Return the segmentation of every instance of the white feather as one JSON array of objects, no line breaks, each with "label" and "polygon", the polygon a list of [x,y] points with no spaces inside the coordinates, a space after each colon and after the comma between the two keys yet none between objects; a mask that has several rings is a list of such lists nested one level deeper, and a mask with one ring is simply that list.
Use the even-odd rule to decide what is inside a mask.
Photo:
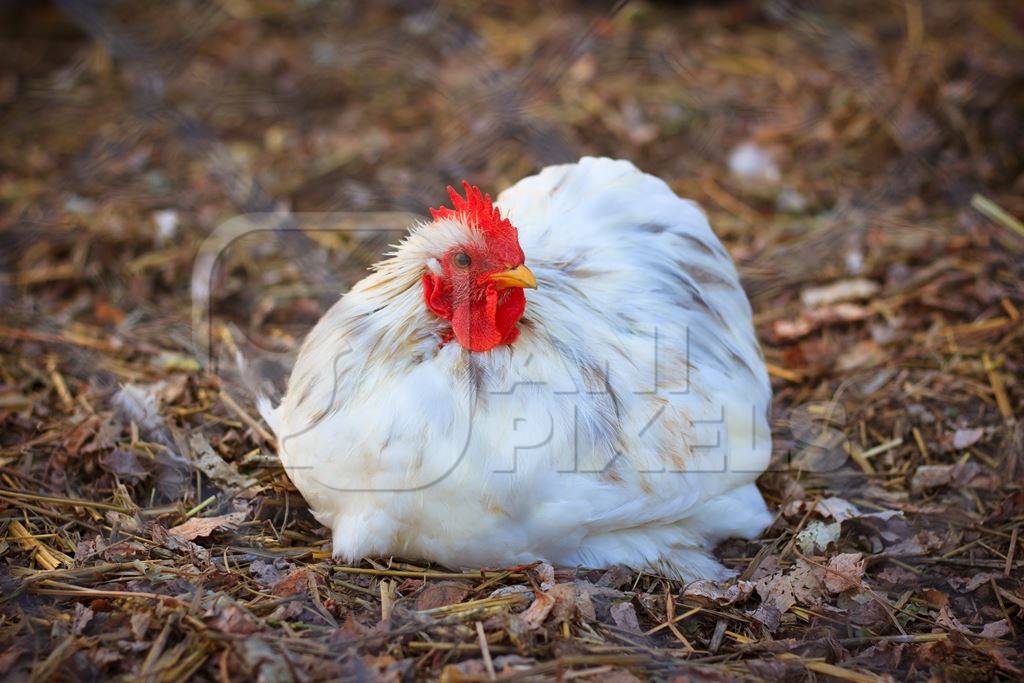
[{"label": "white feather", "polygon": [[540,287],[528,293],[520,337],[511,345],[476,354],[443,340],[446,325],[423,305],[420,280],[431,259],[479,235],[454,219],[415,227],[393,255],[337,302],[307,337],[280,407],[259,406],[278,438],[281,461],[321,522],[333,529],[334,553],[351,561],[369,555],[423,558],[454,567],[504,566],[534,560],[597,567],[620,564],[686,578],[723,576],[727,572],[707,552],[720,538],[758,535],[771,519],[754,482],[772,451],[767,416],[771,390],[752,324],[750,307],[730,259],[696,203],[678,198],[665,183],[620,160],[585,158],[578,163],[547,168],[500,194],[497,205],[518,229],[522,248]]}]

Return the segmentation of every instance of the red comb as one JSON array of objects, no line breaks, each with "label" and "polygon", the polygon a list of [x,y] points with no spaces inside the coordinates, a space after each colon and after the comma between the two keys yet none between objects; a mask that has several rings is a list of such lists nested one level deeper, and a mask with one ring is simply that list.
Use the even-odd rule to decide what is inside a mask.
[{"label": "red comb", "polygon": [[473,228],[483,233],[492,249],[507,252],[506,259],[521,263],[523,258],[518,242],[517,230],[507,218],[502,218],[498,209],[493,205],[490,195],[482,192],[478,187],[463,179],[462,184],[465,191],[465,199],[452,187],[448,185],[447,189],[453,208],[443,207],[429,209],[433,220],[461,217]]}]

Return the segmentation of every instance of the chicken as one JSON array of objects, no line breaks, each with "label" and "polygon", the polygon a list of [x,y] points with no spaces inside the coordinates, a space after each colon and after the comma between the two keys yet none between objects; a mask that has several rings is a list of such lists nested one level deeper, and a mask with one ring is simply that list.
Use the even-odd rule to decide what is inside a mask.
[{"label": "chicken", "polygon": [[665,183],[622,160],[583,158],[577,163],[549,167],[491,198],[464,182],[465,198],[449,187],[453,207],[436,209],[325,314],[305,340],[278,408],[261,398],[260,411],[276,433],[281,462],[319,521],[333,530],[333,554],[351,562],[367,556],[416,558],[460,568],[502,567],[542,560],[558,566],[598,568],[620,565],[682,579],[726,577],[730,574],[709,552],[723,537],[756,537],[772,519],[754,482],[770,458],[770,384],[752,325],[751,310],[730,258],[696,203],[677,197]]}]

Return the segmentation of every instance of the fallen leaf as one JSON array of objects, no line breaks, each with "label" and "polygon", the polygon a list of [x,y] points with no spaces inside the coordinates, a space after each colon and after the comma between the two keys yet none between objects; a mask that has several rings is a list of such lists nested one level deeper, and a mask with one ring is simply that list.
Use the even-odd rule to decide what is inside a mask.
[{"label": "fallen leaf", "polygon": [[130,618],[131,630],[133,636],[136,641],[141,641],[147,633],[152,619],[152,613],[147,611],[133,612]]},{"label": "fallen leaf", "polygon": [[943,605],[940,609],[936,619],[936,623],[945,628],[965,633],[971,633],[969,629],[960,622],[952,613],[947,605]]},{"label": "fallen leaf", "polygon": [[135,533],[140,533],[146,524],[139,518],[115,511],[109,510],[104,512],[104,516],[110,525],[124,531]]},{"label": "fallen leaf", "polygon": [[441,581],[428,583],[420,593],[416,596],[415,609],[421,611],[459,603],[468,595],[472,587],[467,583],[455,581]]},{"label": "fallen leaf", "polygon": [[934,488],[948,484],[953,478],[953,465],[922,465],[917,468],[911,482],[911,489],[915,491],[920,491],[931,488]]},{"label": "fallen leaf", "polygon": [[112,402],[125,417],[136,424],[145,433],[156,432],[162,429],[164,425],[160,414],[161,400],[160,393],[163,388],[163,382],[156,382],[151,384],[128,383],[122,386],[112,398]]},{"label": "fallen leaf", "polygon": [[871,593],[864,591],[851,590],[839,594],[836,599],[836,607],[846,613],[844,619],[851,625],[858,627],[876,629],[884,628],[891,625],[889,614],[881,603]]},{"label": "fallen leaf", "polygon": [[524,612],[517,616],[527,629],[534,630],[541,626],[555,605],[555,598],[543,592],[537,592],[535,596],[534,600],[530,606]]},{"label": "fallen leaf", "polygon": [[853,278],[834,282],[828,285],[804,289],[801,293],[800,298],[804,306],[810,308],[818,307],[856,299],[867,299],[873,296],[879,291],[880,287],[876,282],[863,278]]},{"label": "fallen leaf", "polygon": [[629,569],[621,565],[616,565],[611,568],[602,575],[594,586],[601,588],[605,588],[618,589],[631,581],[633,574]]},{"label": "fallen leaf", "polygon": [[917,575],[905,569],[895,566],[890,566],[884,568],[873,576],[877,581],[883,584],[887,584],[891,587],[900,587],[914,584]]},{"label": "fallen leaf", "polygon": [[[588,676],[588,680],[592,683],[641,683],[641,679],[624,669],[616,669],[596,676]],[[692,675],[687,677],[687,680],[693,681],[702,680]]]},{"label": "fallen leaf", "polygon": [[883,349],[874,341],[869,339],[857,343],[839,355],[835,362],[835,368],[840,371],[845,371],[876,366],[886,361],[888,357]]},{"label": "fallen leaf", "polygon": [[249,573],[261,584],[268,587],[272,586],[281,580],[285,575],[293,570],[294,566],[285,560],[279,558],[272,562],[265,562],[261,560],[254,560],[249,567]]},{"label": "fallen leaf", "polygon": [[723,585],[715,581],[704,579],[695,581],[687,585],[683,592],[683,596],[706,601],[721,606],[729,605],[747,599],[756,586],[752,581],[739,580],[728,585]]},{"label": "fallen leaf", "polygon": [[813,555],[825,550],[832,544],[838,542],[841,529],[841,522],[826,524],[818,520],[813,520],[797,536],[797,542],[802,553],[806,555]]},{"label": "fallen leaf", "polygon": [[209,550],[190,541],[175,535],[159,524],[152,524],[150,527],[150,535],[153,541],[165,548],[172,551],[182,553],[188,553],[192,559],[205,565],[211,563],[211,555]]},{"label": "fallen leaf", "polygon": [[76,635],[81,635],[94,616],[94,611],[81,603],[75,603],[74,612],[71,628],[72,633]]},{"label": "fallen leaf", "polygon": [[874,314],[870,308],[856,304],[848,303],[840,303],[833,305],[803,310],[796,319],[781,319],[773,322],[772,331],[775,337],[783,341],[797,339],[805,336],[824,325],[840,322],[853,322],[867,319]]},{"label": "fallen leaf", "polygon": [[542,591],[546,591],[555,585],[555,579],[554,568],[549,564],[545,563],[541,563],[531,570],[538,580],[538,585]]},{"label": "fallen leaf", "polygon": [[909,556],[924,555],[929,553],[942,547],[944,543],[944,539],[933,532],[928,530],[923,530],[906,538],[895,544],[886,548],[887,553],[894,556]]},{"label": "fallen leaf", "polygon": [[853,504],[842,498],[833,496],[824,499],[804,500],[794,500],[787,504],[783,511],[786,517],[801,517],[810,512],[826,519],[832,518],[839,523],[849,519],[866,518],[875,518],[886,520],[902,514],[899,510],[884,510],[876,512],[864,513]]},{"label": "fallen leaf", "polygon": [[272,586],[271,591],[275,596],[282,597],[307,593],[310,589],[310,582],[311,578],[315,581],[316,577],[315,573],[303,568],[296,568],[278,581]]},{"label": "fallen leaf", "polygon": [[949,597],[944,593],[936,589],[928,588],[921,591],[920,595],[925,601],[929,605],[935,608],[941,608],[949,604]]},{"label": "fallen leaf", "polygon": [[282,656],[278,647],[273,647],[257,635],[249,638],[240,639],[234,648],[241,660],[251,680],[258,681],[262,683],[290,683],[296,680],[291,664],[288,659]]},{"label": "fallen leaf", "polygon": [[576,611],[584,621],[594,621],[597,617],[597,611],[590,594],[584,590],[579,590],[578,584],[576,584],[575,601],[575,605]]},{"label": "fallen leaf", "polygon": [[80,422],[65,440],[65,447],[68,453],[72,455],[85,454],[112,448],[115,444],[123,427],[114,418],[112,413],[107,413],[100,415],[93,415]]},{"label": "fallen leaf", "polygon": [[555,601],[551,614],[551,619],[556,623],[571,621],[577,612],[577,592],[575,586],[570,583],[562,583],[554,586],[547,592]]},{"label": "fallen leaf", "polygon": [[832,593],[840,593],[844,591],[860,587],[862,578],[865,571],[866,563],[861,553],[843,553],[830,558],[825,575],[825,588]]},{"label": "fallen leaf", "polygon": [[214,481],[230,490],[247,489],[251,491],[256,482],[256,480],[239,473],[235,465],[226,461],[215,451],[206,438],[201,433],[195,432],[189,438],[189,447],[197,458],[195,462],[196,467],[207,476]]},{"label": "fallen leaf", "polygon": [[612,605],[610,609],[610,615],[613,621],[618,628],[628,631],[638,633],[640,632],[639,623],[635,610],[631,602],[619,602]]},{"label": "fallen leaf", "polygon": [[984,625],[980,633],[980,637],[994,639],[1001,638],[1011,632],[1011,630],[1007,621],[1005,619],[988,623]]},{"label": "fallen leaf", "polygon": [[950,484],[965,485],[969,484],[979,472],[979,465],[971,460],[957,465],[922,465],[917,468],[911,482],[911,490],[918,491],[938,487]]},{"label": "fallen leaf", "polygon": [[[774,632],[779,626],[781,622],[781,617],[785,611],[782,606],[775,600],[765,600],[761,605],[747,615],[751,618],[761,624],[770,632]],[[789,605],[784,608],[788,609]]]},{"label": "fallen leaf", "polygon": [[241,607],[232,603],[214,610],[212,615],[208,615],[208,622],[212,627],[229,634],[240,635],[246,635],[254,633],[261,629],[258,620]]},{"label": "fallen leaf", "polygon": [[814,321],[804,316],[791,320],[783,319],[775,321],[772,326],[772,330],[775,337],[780,340],[793,340],[807,335],[814,331],[818,326]]},{"label": "fallen leaf", "polygon": [[973,575],[968,581],[964,587],[965,592],[973,592],[983,585],[989,584],[991,579],[998,579],[1003,577],[1002,572],[982,572]]},{"label": "fallen leaf", "polygon": [[860,516],[861,512],[857,507],[845,499],[837,497],[829,497],[818,501],[815,507],[823,516],[832,518],[840,522],[844,520]]},{"label": "fallen leaf", "polygon": [[781,619],[781,615],[798,602],[808,606],[816,606],[821,604],[823,596],[822,589],[825,569],[812,564],[800,559],[790,572],[777,571],[756,581],[756,589],[762,600],[762,604],[748,615],[761,623],[771,632],[777,628]]},{"label": "fallen leaf", "polygon": [[523,584],[512,584],[514,585],[500,587],[492,591],[489,596],[491,598],[512,596],[513,595],[524,595],[528,594],[532,595],[534,591],[530,586]]},{"label": "fallen leaf", "polygon": [[978,428],[972,429],[957,429],[953,436],[952,444],[954,449],[959,450],[963,450],[973,445],[979,441],[984,434],[984,429]]},{"label": "fallen leaf", "polygon": [[245,510],[212,517],[194,517],[179,525],[168,529],[169,533],[183,540],[190,541],[198,537],[205,537],[220,529],[236,529],[247,515]]}]

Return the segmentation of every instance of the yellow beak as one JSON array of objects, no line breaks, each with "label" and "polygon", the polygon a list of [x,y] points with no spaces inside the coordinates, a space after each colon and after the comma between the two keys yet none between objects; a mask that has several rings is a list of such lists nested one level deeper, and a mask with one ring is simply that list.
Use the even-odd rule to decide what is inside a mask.
[{"label": "yellow beak", "polygon": [[521,265],[513,269],[492,274],[488,278],[500,288],[508,288],[512,287],[537,289],[537,283],[536,279],[532,272],[525,265]]}]

